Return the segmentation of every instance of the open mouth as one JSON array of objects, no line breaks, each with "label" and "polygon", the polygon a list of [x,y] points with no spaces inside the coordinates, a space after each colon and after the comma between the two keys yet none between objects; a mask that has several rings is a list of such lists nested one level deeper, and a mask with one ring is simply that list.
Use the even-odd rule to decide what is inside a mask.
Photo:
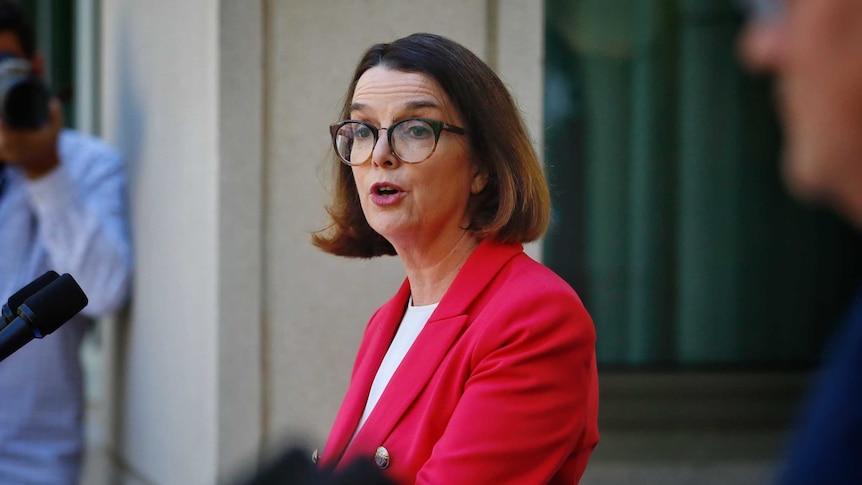
[{"label": "open mouth", "polygon": [[396,204],[399,202],[404,194],[404,190],[400,187],[394,184],[380,182],[373,184],[370,191],[371,199],[375,204],[382,206],[388,206]]},{"label": "open mouth", "polygon": [[375,193],[379,195],[385,196],[397,194],[398,190],[390,186],[382,185],[375,188]]}]

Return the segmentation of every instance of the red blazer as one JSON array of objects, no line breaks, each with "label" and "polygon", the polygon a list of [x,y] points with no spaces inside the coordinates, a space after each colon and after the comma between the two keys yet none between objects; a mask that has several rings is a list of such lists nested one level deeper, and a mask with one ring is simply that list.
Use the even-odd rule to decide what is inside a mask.
[{"label": "red blazer", "polygon": [[343,466],[359,456],[373,458],[379,447],[384,447],[388,455],[387,474],[402,484],[537,485],[578,483],[597,440],[598,387],[595,354],[595,331],[591,320],[575,291],[556,274],[524,254],[521,245],[505,245],[484,241],[475,249],[390,380],[379,401],[352,443],[348,444],[362,414],[373,379],[402,319],[411,289],[406,280],[396,295],[371,317],[358,352],[350,384],[320,459],[323,466]]}]

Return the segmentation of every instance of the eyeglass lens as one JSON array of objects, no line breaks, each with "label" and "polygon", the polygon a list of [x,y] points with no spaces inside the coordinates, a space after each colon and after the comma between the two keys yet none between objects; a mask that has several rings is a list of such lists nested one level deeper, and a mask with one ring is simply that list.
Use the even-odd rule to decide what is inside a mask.
[{"label": "eyeglass lens", "polygon": [[[395,155],[403,161],[413,163],[422,161],[429,157],[435,150],[437,138],[434,128],[427,121],[415,119],[409,119],[395,123],[387,129],[390,148]],[[338,129],[335,140],[335,145],[339,155],[342,159],[351,164],[362,164],[370,158],[382,129],[375,131],[368,125],[358,122],[347,122]]]}]

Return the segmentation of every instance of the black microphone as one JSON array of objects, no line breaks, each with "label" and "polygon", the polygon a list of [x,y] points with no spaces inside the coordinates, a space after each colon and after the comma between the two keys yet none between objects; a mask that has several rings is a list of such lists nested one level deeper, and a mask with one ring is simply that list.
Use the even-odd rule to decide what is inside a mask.
[{"label": "black microphone", "polygon": [[17,310],[25,300],[40,290],[59,277],[55,271],[49,270],[13,294],[2,307],[2,313],[3,321],[0,321],[0,330],[13,321],[17,315]]},{"label": "black microphone", "polygon": [[71,275],[67,273],[55,279],[46,286],[25,300],[18,310],[18,316],[0,332],[0,361],[4,360],[34,338],[43,338],[53,332],[83,309],[88,304],[88,299]]}]

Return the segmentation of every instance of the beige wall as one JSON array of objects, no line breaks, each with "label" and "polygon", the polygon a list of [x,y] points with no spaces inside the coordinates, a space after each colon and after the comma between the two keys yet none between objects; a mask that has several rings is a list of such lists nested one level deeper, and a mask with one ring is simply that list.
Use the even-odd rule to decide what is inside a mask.
[{"label": "beige wall", "polygon": [[309,245],[309,232],[322,227],[329,173],[327,125],[334,120],[353,67],[364,47],[417,31],[429,31],[453,37],[490,62],[513,89],[535,137],[541,135],[542,2],[503,0],[382,1],[301,0],[149,0],[145,2],[103,0],[102,129],[128,156],[131,164],[137,273],[133,305],[126,325],[111,338],[111,409],[105,426],[116,431],[108,440],[125,472],[124,483],[209,484],[230,474],[262,453],[302,436],[312,446],[321,446],[345,389],[356,347],[367,318],[398,286],[404,275],[396,258],[355,261],[324,255]]},{"label": "beige wall", "polygon": [[103,132],[127,155],[133,180],[132,207],[137,272],[130,324],[118,343],[120,385],[117,389],[117,451],[134,473],[153,483],[208,483],[214,478],[216,418],[216,339],[218,327],[216,296],[217,176],[216,46],[212,41],[216,26],[216,7],[209,0],[128,2],[120,0],[102,1],[104,23]]}]

